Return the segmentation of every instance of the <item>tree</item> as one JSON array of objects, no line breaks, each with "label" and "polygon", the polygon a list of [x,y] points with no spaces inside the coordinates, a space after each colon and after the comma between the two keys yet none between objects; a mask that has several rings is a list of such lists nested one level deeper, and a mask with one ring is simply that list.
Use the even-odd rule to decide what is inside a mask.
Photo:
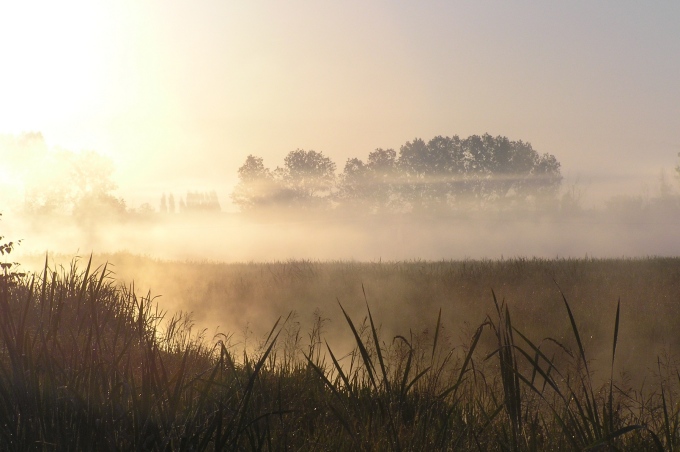
[{"label": "tree", "polygon": [[152,205],[148,203],[144,203],[140,205],[136,211],[140,216],[145,217],[149,217],[155,213],[155,210]]},{"label": "tree", "polygon": [[[25,187],[24,200],[24,207],[27,212],[47,214],[56,213],[73,213],[78,205],[79,215],[86,214],[82,207],[87,204],[91,204],[95,200],[110,197],[115,199],[111,193],[117,188],[111,177],[114,170],[113,162],[108,158],[93,151],[78,153],[65,150],[48,151],[45,146],[39,159],[31,162],[31,171],[26,173],[23,178]],[[112,205],[108,200],[104,205]]]},{"label": "tree", "polygon": [[494,199],[504,201],[517,200],[517,194],[521,192],[527,178],[531,173],[538,156],[529,143],[518,141],[514,142],[505,137],[493,137],[487,133],[481,137],[473,136],[471,141],[480,141],[482,150],[475,156],[479,161],[478,168],[480,168],[473,184],[479,186],[473,191],[477,196],[477,200],[487,199]]},{"label": "tree", "polygon": [[358,205],[368,209],[372,212],[383,211],[394,207],[396,196],[398,192],[398,169],[396,159],[396,152],[392,149],[386,149],[379,148],[369,154],[367,164],[357,158],[348,159],[339,182],[337,198],[342,202]]},{"label": "tree", "polygon": [[116,189],[117,185],[112,181],[111,176],[114,171],[114,166],[112,160],[93,151],[87,151],[79,154],[69,153],[68,158],[70,158],[72,167],[71,171],[72,181],[76,186],[80,195],[91,194],[106,194]]},{"label": "tree", "polygon": [[3,164],[3,169],[9,172],[14,180],[13,186],[23,187],[23,192],[15,188],[14,198],[23,198],[23,210],[32,214],[73,213],[77,210],[80,216],[87,214],[84,207],[100,201],[118,211],[121,204],[111,193],[117,188],[112,178],[114,166],[110,159],[93,151],[88,151],[77,153],[61,149],[49,149],[42,134],[30,132],[17,135],[0,135],[0,160]]},{"label": "tree", "polygon": [[520,141],[511,141],[506,137],[486,135],[481,136],[473,135],[463,140],[458,137],[436,137],[426,143],[420,138],[401,146],[398,164],[403,174],[402,194],[414,210],[437,208],[447,205],[466,206],[479,206],[498,201],[525,202],[530,196],[554,197],[561,183],[560,166],[555,157],[549,154],[540,155],[527,143]]},{"label": "tree", "polygon": [[231,196],[234,203],[239,206],[242,211],[252,210],[266,206],[271,205],[275,196],[276,186],[273,175],[269,169],[265,168],[262,158],[251,155],[249,155],[244,164],[238,170],[239,181],[234,190]]},{"label": "tree", "polygon": [[486,134],[481,136],[473,135],[467,138],[436,136],[427,143],[419,137],[401,146],[398,157],[394,150],[379,148],[369,154],[366,163],[358,158],[348,158],[339,179],[335,177],[335,164],[320,152],[297,149],[285,157],[284,166],[272,172],[265,167],[261,158],[250,155],[243,166],[239,168],[239,181],[231,197],[243,211],[265,206],[292,207],[302,208],[328,206],[331,198],[348,208],[362,207],[371,212],[398,211],[421,211],[451,208],[465,209],[526,203],[533,204],[554,202],[561,183],[560,164],[552,154],[540,155],[528,142],[512,141],[505,137]]},{"label": "tree", "polygon": [[110,194],[101,192],[97,193],[84,193],[74,204],[72,211],[72,215],[82,222],[86,220],[91,224],[100,221],[120,219],[125,216],[127,209],[125,201]]},{"label": "tree", "polygon": [[115,197],[112,193],[117,187],[111,178],[114,170],[113,162],[108,158],[93,151],[87,151],[79,154],[67,152],[66,157],[70,164],[70,179],[75,190],[71,193],[72,214],[81,220],[88,219],[90,222],[123,218],[126,212],[126,205],[124,199]]},{"label": "tree", "polygon": [[338,191],[335,197],[342,203],[350,207],[362,207],[368,198],[371,188],[369,184],[367,175],[368,169],[364,162],[357,158],[352,158],[347,160],[343,172],[339,178]]},{"label": "tree", "polygon": [[174,196],[171,192],[168,197],[168,210],[170,214],[175,214],[176,212],[176,208]]},{"label": "tree", "polygon": [[534,164],[529,173],[528,180],[530,184],[529,194],[533,193],[539,196],[551,198],[557,195],[563,178],[562,178],[560,169],[561,165],[557,160],[555,156],[546,153],[536,159]]},{"label": "tree", "polygon": [[405,202],[409,203],[412,209],[419,210],[432,208],[448,203],[449,194],[464,191],[459,175],[463,173],[464,157],[459,138],[438,136],[426,143],[421,139],[417,138],[401,147],[397,164],[401,172],[400,192]]},{"label": "tree", "polygon": [[165,193],[163,193],[160,202],[160,212],[163,213],[168,213],[168,208],[167,201]]},{"label": "tree", "polygon": [[251,211],[264,208],[318,208],[327,205],[332,196],[336,181],[335,172],[336,164],[320,152],[297,149],[289,153],[285,158],[283,167],[277,167],[273,172],[264,166],[263,159],[252,155],[248,156],[245,162],[238,170],[239,181],[231,195],[232,200],[243,211]]},{"label": "tree", "polygon": [[317,205],[319,201],[329,198],[335,183],[335,174],[336,164],[321,153],[313,150],[307,151],[298,149],[289,153],[284,160],[284,167],[276,169],[274,175],[282,183],[284,187],[292,192],[293,197],[292,201],[299,206],[304,206],[310,203]]},{"label": "tree", "polygon": [[367,162],[367,166],[371,189],[369,198],[373,208],[377,211],[382,211],[391,209],[394,205],[398,196],[398,169],[396,157],[396,152],[392,149],[385,149],[379,148],[369,154]]},{"label": "tree", "polygon": [[186,205],[184,210],[187,212],[219,212],[221,209],[216,192],[214,190],[210,192],[196,192],[188,191],[186,197]]}]

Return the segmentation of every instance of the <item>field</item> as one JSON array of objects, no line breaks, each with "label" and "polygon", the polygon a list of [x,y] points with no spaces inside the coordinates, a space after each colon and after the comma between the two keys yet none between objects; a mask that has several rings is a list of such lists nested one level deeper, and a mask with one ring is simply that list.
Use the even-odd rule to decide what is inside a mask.
[{"label": "field", "polygon": [[623,450],[677,450],[680,443],[680,377],[676,354],[680,340],[680,259],[512,259],[492,261],[325,262],[301,261],[235,264],[163,261],[127,254],[100,255],[72,264],[59,255],[44,266],[44,257],[27,259],[21,265],[37,272],[3,288],[0,408],[3,419],[0,440],[3,449],[50,450],[57,444],[67,449],[234,450],[571,450],[617,448]]}]

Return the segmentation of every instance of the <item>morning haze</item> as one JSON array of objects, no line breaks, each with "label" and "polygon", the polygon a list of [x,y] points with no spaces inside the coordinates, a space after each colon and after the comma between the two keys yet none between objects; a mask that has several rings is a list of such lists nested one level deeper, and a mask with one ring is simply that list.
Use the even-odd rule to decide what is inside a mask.
[{"label": "morning haze", "polygon": [[589,196],[599,199],[599,192],[636,194],[664,168],[671,169],[680,145],[677,122],[680,95],[675,76],[678,72],[677,5],[662,3],[646,6],[629,3],[550,5],[531,4],[415,5],[376,2],[338,5],[254,2],[244,5],[204,1],[189,4],[120,2],[113,6],[99,6],[73,1],[50,7],[12,6],[3,19],[2,59],[17,70],[3,74],[0,130],[6,133],[41,131],[49,144],[76,151],[91,149],[111,157],[118,169],[115,176],[121,195],[134,205],[157,201],[147,188],[176,183],[179,190],[199,179],[208,181],[225,199],[237,181],[235,171],[250,153],[264,158],[273,166],[280,165],[284,155],[297,148],[321,150],[342,166],[347,158],[364,155],[378,147],[397,149],[412,138],[489,133],[532,142],[536,149],[558,156],[566,178],[593,186]]},{"label": "morning haze", "polygon": [[276,449],[377,450],[579,450],[609,447],[619,450],[675,450],[680,442],[677,317],[680,313],[680,83],[680,4],[671,2],[539,2],[249,1],[196,0],[94,2],[33,0],[0,7],[0,226],[0,406],[0,450],[42,443],[65,449],[176,450]]}]

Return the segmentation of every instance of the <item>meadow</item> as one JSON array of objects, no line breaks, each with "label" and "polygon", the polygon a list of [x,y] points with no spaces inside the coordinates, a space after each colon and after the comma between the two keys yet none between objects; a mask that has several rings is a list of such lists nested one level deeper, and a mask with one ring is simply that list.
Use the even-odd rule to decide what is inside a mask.
[{"label": "meadow", "polygon": [[617,259],[523,259],[446,261],[350,262],[287,261],[262,263],[177,262],[122,253],[72,260],[65,256],[23,258],[27,276],[2,280],[0,364],[0,447],[4,450],[626,450],[677,450],[680,443],[680,375],[676,353],[680,339],[676,325],[680,308],[680,258]]}]

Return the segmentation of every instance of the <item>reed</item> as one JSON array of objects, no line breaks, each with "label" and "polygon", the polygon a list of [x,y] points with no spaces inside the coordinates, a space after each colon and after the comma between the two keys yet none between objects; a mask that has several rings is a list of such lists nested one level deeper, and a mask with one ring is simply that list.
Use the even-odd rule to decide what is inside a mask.
[{"label": "reed", "polygon": [[[230,335],[220,334],[208,339],[187,313],[166,314],[152,294],[138,295],[136,286],[118,283],[107,264],[96,266],[91,258],[81,266],[77,260],[66,267],[51,268],[46,259],[41,271],[0,280],[0,450],[321,450],[677,450],[680,439],[680,375],[672,357],[658,361],[656,380],[647,391],[635,391],[616,379],[615,362],[625,330],[621,326],[621,302],[616,304],[608,370],[602,378],[593,367],[576,315],[563,293],[547,309],[562,309],[571,338],[531,335],[518,326],[510,303],[498,299],[494,291],[487,296],[491,313],[459,344],[453,345],[443,323],[442,309],[429,311],[434,327],[429,333],[386,335],[371,308],[373,301],[363,286],[360,291],[365,314],[361,322],[337,299],[337,315],[343,320],[351,346],[349,352],[338,353],[325,338],[327,321],[318,311],[307,335],[293,313],[276,321],[254,348],[239,346]],[[320,268],[313,263],[289,263],[273,272],[277,280],[319,278]],[[469,262],[456,270],[467,277],[485,269]],[[450,268],[443,265],[427,269],[431,278],[446,276]],[[371,272],[385,276],[396,268],[375,264]],[[521,278],[530,262],[516,262],[516,278]]]}]

